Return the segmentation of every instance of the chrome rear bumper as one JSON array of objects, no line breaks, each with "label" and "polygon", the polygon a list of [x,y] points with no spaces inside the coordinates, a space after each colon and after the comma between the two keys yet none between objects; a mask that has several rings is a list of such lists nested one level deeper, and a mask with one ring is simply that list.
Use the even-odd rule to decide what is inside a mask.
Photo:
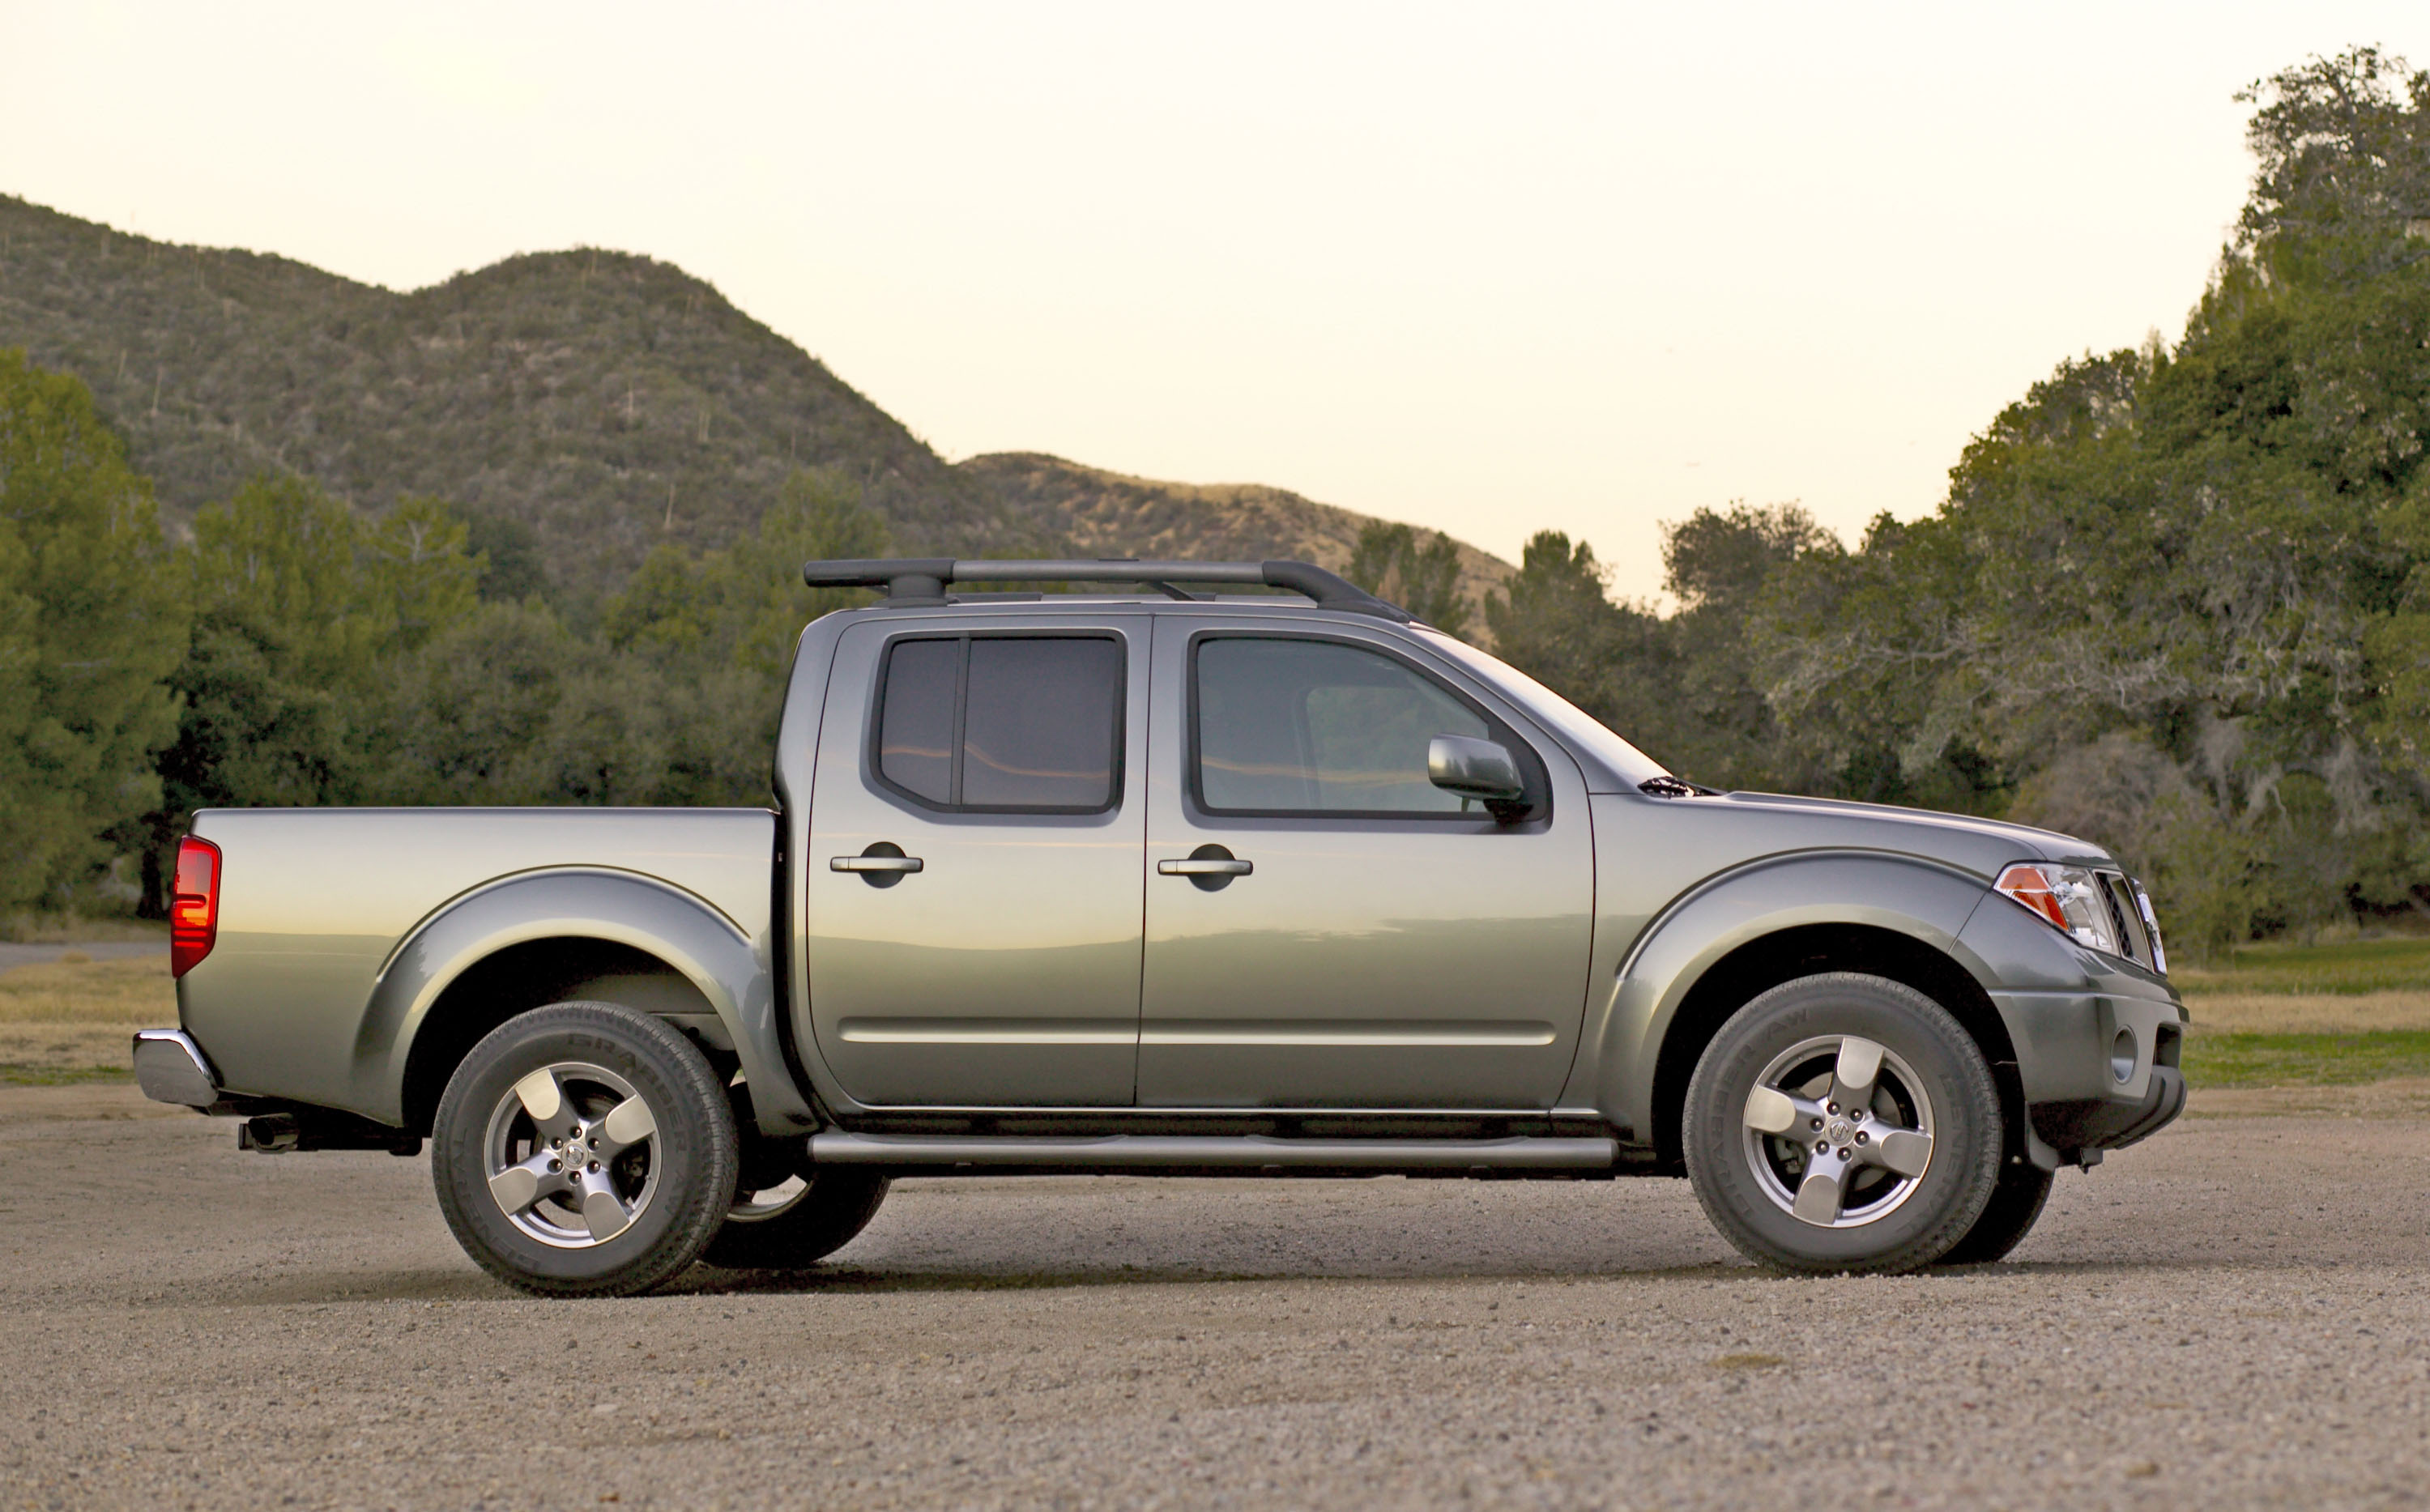
[{"label": "chrome rear bumper", "polygon": [[181,1030],[155,1029],[136,1032],[133,1043],[133,1068],[140,1089],[152,1100],[203,1109],[210,1108],[223,1100],[210,1066],[194,1041]]}]

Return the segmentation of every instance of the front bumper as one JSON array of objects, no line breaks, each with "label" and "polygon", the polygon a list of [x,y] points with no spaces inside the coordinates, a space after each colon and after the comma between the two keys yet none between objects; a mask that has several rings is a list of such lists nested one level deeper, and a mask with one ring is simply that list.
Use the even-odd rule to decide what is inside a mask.
[{"label": "front bumper", "polygon": [[1992,898],[1971,918],[1959,939],[1972,952],[2014,1051],[2016,1094],[2026,1114],[2025,1154],[2048,1170],[2061,1163],[2085,1163],[2150,1136],[2183,1112],[2187,1093],[2180,1060],[2188,1018],[2167,981],[2139,966],[2093,952],[2062,936],[2025,910]]},{"label": "front bumper", "polygon": [[2036,1135],[2056,1151],[2072,1152],[2081,1160],[2083,1152],[2114,1150],[2130,1145],[2157,1131],[2183,1112],[2188,1088],[2181,1072],[2172,1066],[2154,1069],[2144,1097],[2139,1102],[2107,1099],[2043,1102],[2028,1105]]}]

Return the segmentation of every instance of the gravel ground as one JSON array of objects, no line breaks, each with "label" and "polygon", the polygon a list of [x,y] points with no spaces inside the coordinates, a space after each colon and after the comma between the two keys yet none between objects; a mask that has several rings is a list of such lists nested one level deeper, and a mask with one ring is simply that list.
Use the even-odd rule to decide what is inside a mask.
[{"label": "gravel ground", "polygon": [[2356,1105],[2376,1115],[2217,1116],[2189,1120],[2089,1174],[2069,1173],[2015,1264],[1913,1278],[1784,1280],[1753,1271],[1713,1237],[1684,1184],[999,1179],[903,1184],[870,1230],[828,1266],[796,1278],[699,1271],[673,1294],[622,1302],[539,1303],[493,1286],[456,1251],[432,1205],[425,1162],[376,1155],[239,1155],[229,1124],[149,1116],[125,1088],[0,1091],[0,1508],[354,1506],[1270,1507],[1307,1506],[2417,1506],[2430,1501],[2430,1221],[2420,1100]]}]

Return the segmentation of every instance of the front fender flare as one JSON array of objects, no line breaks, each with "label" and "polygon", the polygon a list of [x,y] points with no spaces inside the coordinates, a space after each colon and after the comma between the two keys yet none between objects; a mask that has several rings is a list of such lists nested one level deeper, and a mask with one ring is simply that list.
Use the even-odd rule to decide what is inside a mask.
[{"label": "front fender flare", "polygon": [[1957,938],[1987,892],[1987,883],[1974,873],[1920,857],[1878,851],[1796,852],[1764,858],[1707,878],[1676,899],[1639,933],[1609,989],[1591,1002],[1577,1085],[1606,1121],[1626,1130],[1633,1141],[1655,1144],[1655,1084],[1661,1051],[1685,999],[1708,971],[1730,954],[1768,936],[1808,926],[1855,926],[1889,931],[1940,951],[1983,983],[1988,970]]},{"label": "front fender flare", "polygon": [[718,1015],[734,1044],[763,1129],[811,1128],[817,1122],[786,1065],[776,1020],[771,941],[752,939],[736,922],[705,899],[657,878],[608,869],[581,868],[527,872],[489,883],[448,901],[408,934],[382,966],[357,1037],[351,1072],[358,1107],[387,1122],[401,1123],[407,1066],[417,1036],[439,997],[467,970],[512,945],[546,939],[587,939],[624,945],[656,956],[688,980]]}]

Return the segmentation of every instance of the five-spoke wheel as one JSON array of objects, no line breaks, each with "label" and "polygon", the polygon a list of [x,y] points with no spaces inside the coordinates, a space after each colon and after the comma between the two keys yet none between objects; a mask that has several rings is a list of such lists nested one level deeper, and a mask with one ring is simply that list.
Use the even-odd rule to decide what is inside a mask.
[{"label": "five-spoke wheel", "polygon": [[491,1114],[487,1139],[490,1191],[511,1223],[544,1243],[572,1248],[605,1242],[624,1231],[646,1209],[656,1190],[657,1171],[649,1147],[657,1127],[649,1105],[624,1077],[602,1066],[570,1060],[537,1069],[519,1079]]},{"label": "five-spoke wheel", "polygon": [[1859,973],[1831,973],[1794,980],[1757,996],[1731,1018],[1708,1044],[1689,1085],[1682,1128],[1683,1151],[1698,1198],[1723,1235],[1752,1258],[1800,1271],[1901,1271],[1930,1264],[1956,1246],[1984,1212],[2000,1173],[2004,1134],[1997,1090],[1980,1049],[1945,1008],[1906,984]]},{"label": "five-spoke wheel", "polygon": [[720,1079],[698,1049],[660,1019],[609,1003],[568,1003],[520,1014],[476,1044],[451,1077],[433,1123],[433,1176],[442,1210],[458,1240],[477,1263],[519,1288],[552,1295],[626,1294],[659,1285],[694,1262],[716,1231],[735,1192],[740,1162],[736,1127]]},{"label": "five-spoke wheel", "polygon": [[1747,1157],[1772,1200],[1805,1222],[1829,1228],[1872,1223],[1891,1212],[1915,1190],[1932,1159],[1932,1105],[1912,1068],[1875,1040],[1855,1036],[1822,1036],[1801,1042],[1779,1054],[1757,1076],[1746,1098],[1743,1114]]}]

